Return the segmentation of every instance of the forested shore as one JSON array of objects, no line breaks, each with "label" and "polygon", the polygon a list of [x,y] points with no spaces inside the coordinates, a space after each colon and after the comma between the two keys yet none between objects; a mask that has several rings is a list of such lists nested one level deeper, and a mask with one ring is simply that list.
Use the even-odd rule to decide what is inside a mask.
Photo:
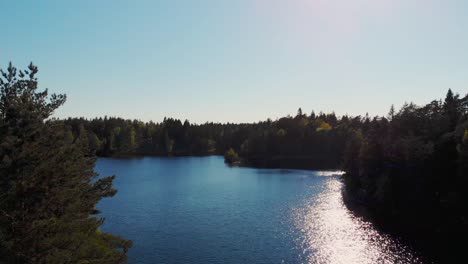
[{"label": "forested shore", "polygon": [[[160,123],[138,121],[112,117],[96,118],[90,120],[82,118],[72,118],[56,121],[63,122],[68,129],[69,137],[74,138],[80,138],[87,142],[90,150],[103,157],[167,156],[216,155],[226,155],[226,162],[231,163],[240,162],[244,165],[262,167],[324,169],[338,169],[341,164],[341,158],[351,130],[357,129],[371,120],[369,116],[352,117],[344,116],[339,118],[333,113],[304,114],[300,108],[295,117],[287,116],[274,121],[270,120],[255,123],[237,124],[225,123],[215,123],[193,124],[187,120],[183,121],[171,118],[166,118]],[[232,153],[236,157],[228,157]]]},{"label": "forested shore", "polygon": [[113,177],[98,177],[94,171],[95,155],[106,157],[209,155],[225,155],[226,163],[269,168],[344,169],[344,191],[346,200],[366,208],[369,217],[380,226],[393,232],[415,238],[450,245],[468,235],[468,110],[468,95],[461,96],[449,90],[444,100],[435,100],[421,107],[409,102],[398,111],[392,106],[387,116],[380,117],[360,116],[337,116],[333,113],[305,114],[300,108],[296,115],[250,124],[226,124],[214,123],[196,124],[167,117],[159,123],[108,117],[87,120],[83,118],[54,119],[52,115],[65,101],[65,95],[48,95],[47,90],[39,91],[36,75],[39,69],[32,64],[23,72],[10,65],[0,76],[0,232],[0,261],[20,263],[59,263],[64,259],[71,263],[93,259],[92,263],[124,263],[132,242],[113,235],[102,233],[99,228],[104,220],[97,216],[96,204],[103,198],[112,196],[117,192],[112,186]]},{"label": "forested shore", "polygon": [[407,104],[398,111],[391,110],[388,117],[372,120],[365,129],[353,131],[346,148],[343,163],[345,188],[345,197],[352,203],[364,206],[373,220],[385,229],[421,242],[439,254],[444,251],[450,257],[456,258],[453,252],[462,253],[459,241],[463,241],[468,232],[468,96],[461,97],[449,90],[444,100],[435,100],[423,106]]},{"label": "forested shore", "polygon": [[150,155],[165,156],[224,154],[226,163],[257,167],[311,169],[343,169],[346,173],[344,177],[346,201],[365,207],[369,217],[384,229],[418,239],[448,241],[454,238],[461,238],[468,234],[468,135],[468,96],[454,95],[450,89],[443,100],[435,100],[423,106],[407,103],[397,111],[392,105],[387,116],[337,116],[333,113],[305,114],[300,108],[296,115],[250,124],[222,124],[216,123],[192,124],[188,121],[166,118],[162,123],[144,122],[117,118],[77,119],[62,120],[75,137],[84,137],[89,143],[89,148],[101,156],[125,157]]}]

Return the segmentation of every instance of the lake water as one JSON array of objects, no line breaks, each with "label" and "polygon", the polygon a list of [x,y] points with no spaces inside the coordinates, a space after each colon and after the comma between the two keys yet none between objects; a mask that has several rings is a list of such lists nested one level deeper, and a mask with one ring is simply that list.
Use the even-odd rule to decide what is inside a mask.
[{"label": "lake water", "polygon": [[99,159],[96,170],[102,175],[117,174],[114,184],[118,191],[116,196],[102,200],[98,206],[106,220],[102,230],[133,240],[134,245],[129,254],[129,264],[178,263],[360,263],[419,263],[416,255],[401,242],[374,229],[372,225],[353,215],[343,204],[340,191],[342,186],[339,173],[314,171],[262,169],[230,167],[224,164],[222,156],[205,157],[120,159]]}]

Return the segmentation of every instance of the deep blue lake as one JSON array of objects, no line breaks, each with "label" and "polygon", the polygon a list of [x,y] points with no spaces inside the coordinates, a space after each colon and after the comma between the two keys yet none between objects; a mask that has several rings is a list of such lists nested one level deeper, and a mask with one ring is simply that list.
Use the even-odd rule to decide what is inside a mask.
[{"label": "deep blue lake", "polygon": [[133,240],[134,245],[129,254],[129,264],[178,263],[387,263],[417,263],[418,259],[412,251],[397,240],[374,229],[372,225],[353,215],[342,203],[340,174],[336,172],[242,168],[225,166],[222,156],[203,157],[122,159],[99,159],[96,169],[103,176],[116,174],[114,185],[119,190],[116,196],[102,200],[98,206],[106,220],[102,230]]}]

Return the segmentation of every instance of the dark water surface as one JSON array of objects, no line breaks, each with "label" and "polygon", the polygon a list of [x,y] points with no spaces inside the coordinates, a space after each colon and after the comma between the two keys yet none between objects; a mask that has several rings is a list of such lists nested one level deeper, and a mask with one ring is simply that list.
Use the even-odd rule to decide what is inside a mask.
[{"label": "dark water surface", "polygon": [[134,246],[129,253],[129,264],[178,263],[386,263],[418,263],[418,259],[412,251],[401,242],[374,229],[372,225],[354,216],[343,204],[340,191],[342,186],[339,173],[312,171],[241,168],[231,168],[225,165],[222,157],[206,157],[122,159],[99,159],[96,170],[103,175],[116,174],[115,186],[119,192],[115,197],[103,200],[98,206],[106,220],[102,230],[123,236],[134,241]]}]

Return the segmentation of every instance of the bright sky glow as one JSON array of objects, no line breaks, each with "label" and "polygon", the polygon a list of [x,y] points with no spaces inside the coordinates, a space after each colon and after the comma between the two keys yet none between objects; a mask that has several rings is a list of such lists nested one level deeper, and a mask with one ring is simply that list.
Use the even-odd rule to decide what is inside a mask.
[{"label": "bright sky glow", "polygon": [[293,114],[299,106],[308,114],[311,110],[356,115],[360,114],[385,115],[392,103],[399,107],[406,101],[422,104],[444,96],[448,88],[463,94],[468,93],[468,15],[468,1],[444,0],[244,0],[229,1],[217,0],[118,1],[114,0],[58,1],[25,1],[6,1],[0,4],[2,31],[0,46],[0,65],[4,68],[10,59],[20,68],[32,61],[40,67],[40,85],[56,92],[65,92],[70,100],[56,115],[60,117],[77,116],[92,117],[105,115],[159,121],[165,116],[187,119],[192,121],[251,122]]}]

